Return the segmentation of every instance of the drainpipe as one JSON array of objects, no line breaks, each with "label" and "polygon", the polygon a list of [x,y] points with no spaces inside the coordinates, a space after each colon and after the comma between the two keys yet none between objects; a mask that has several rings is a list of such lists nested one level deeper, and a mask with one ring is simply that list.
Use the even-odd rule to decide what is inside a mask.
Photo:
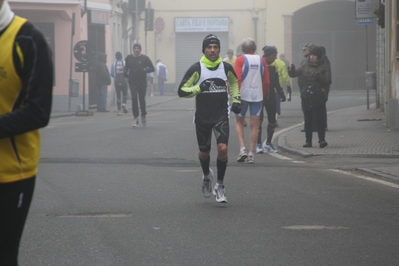
[{"label": "drainpipe", "polygon": [[258,34],[258,17],[253,17],[252,20],[253,18],[254,26],[254,39],[257,44],[258,42],[258,36],[257,38]]},{"label": "drainpipe", "polygon": [[391,53],[392,55],[391,47],[391,43],[392,39],[390,34],[391,32],[391,14],[390,10],[393,8],[391,4],[391,0],[387,0],[389,1],[385,1],[385,68],[386,72],[385,79],[385,100],[384,98],[385,104],[385,123],[387,128],[391,128],[390,115],[391,110],[390,109],[391,82],[392,62]]}]

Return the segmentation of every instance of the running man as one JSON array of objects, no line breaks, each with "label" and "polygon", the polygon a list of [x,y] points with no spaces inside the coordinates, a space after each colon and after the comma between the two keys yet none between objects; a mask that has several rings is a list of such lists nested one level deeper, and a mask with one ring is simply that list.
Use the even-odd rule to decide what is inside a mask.
[{"label": "running man", "polygon": [[125,64],[124,73],[125,77],[128,78],[128,82],[131,94],[132,106],[133,118],[133,122],[132,127],[137,127],[139,123],[139,105],[140,103],[141,121],[143,126],[146,126],[146,102],[145,100],[147,84],[147,79],[146,74],[156,71],[152,62],[149,57],[141,53],[141,44],[137,43],[133,43],[133,54],[128,55],[125,60],[126,66]]},{"label": "running man", "polygon": [[[203,55],[199,61],[195,63],[188,69],[179,86],[178,91],[179,97],[190,98],[196,96],[196,109],[194,118],[197,140],[199,148],[199,159],[203,174],[202,177],[202,190],[204,197],[210,197],[213,193],[218,203],[227,203],[225,191],[224,180],[228,159],[229,120],[228,99],[228,92],[230,91],[231,98],[233,103],[231,109],[234,113],[240,113],[240,94],[238,90],[238,85],[237,78],[231,65],[221,60],[220,53],[220,39],[211,33],[204,38],[202,46]],[[217,182],[212,190],[213,171],[209,168],[212,131],[214,132],[217,144]],[[227,81],[229,85],[228,91]]]},{"label": "running man", "polygon": [[[236,117],[236,132],[240,147],[240,151],[236,162],[244,162],[246,158],[250,164],[254,162],[254,154],[258,137],[258,132],[260,117],[259,117],[263,107],[263,99],[267,92],[270,83],[268,67],[265,58],[255,54],[257,46],[254,40],[250,38],[245,38],[242,43],[242,49],[243,55],[237,58],[234,70],[237,74],[242,102],[242,110]],[[244,138],[244,120],[248,108],[250,113],[250,131],[251,129],[249,152],[246,150]]]}]

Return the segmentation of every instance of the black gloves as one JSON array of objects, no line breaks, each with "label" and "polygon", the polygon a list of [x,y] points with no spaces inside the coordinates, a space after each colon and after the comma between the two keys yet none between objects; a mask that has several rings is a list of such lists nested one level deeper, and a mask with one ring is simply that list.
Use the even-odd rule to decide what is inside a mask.
[{"label": "black gloves", "polygon": [[280,94],[281,102],[285,102],[286,101],[286,97],[282,88],[279,88],[278,91],[279,96]]},{"label": "black gloves", "polygon": [[204,80],[206,81],[201,82],[199,86],[201,91],[201,92],[208,91],[209,91],[210,86],[212,85],[212,81],[208,80]]},{"label": "black gloves", "polygon": [[290,101],[291,101],[291,98],[292,90],[291,86],[287,86],[287,100]]},{"label": "black gloves", "polygon": [[239,103],[233,103],[231,107],[231,111],[235,113],[235,114],[239,114],[241,111],[241,107]]}]

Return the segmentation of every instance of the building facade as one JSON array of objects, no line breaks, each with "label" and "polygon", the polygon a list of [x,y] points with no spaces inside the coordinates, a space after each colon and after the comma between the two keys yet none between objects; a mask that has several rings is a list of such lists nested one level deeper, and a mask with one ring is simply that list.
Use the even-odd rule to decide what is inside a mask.
[{"label": "building facade", "polygon": [[[332,62],[333,78],[333,89],[364,89],[364,64],[357,68],[356,75],[349,75],[339,68],[341,60],[347,64],[348,53],[353,61],[364,61],[364,35],[364,29],[355,25],[354,0],[294,0],[279,0],[223,1],[205,0],[199,1],[175,0],[8,0],[14,12],[29,19],[40,27],[45,34],[54,52],[55,72],[54,101],[53,110],[57,111],[76,110],[82,107],[82,101],[89,108],[95,106],[97,94],[94,85],[95,76],[90,71],[78,72],[76,67],[80,62],[74,57],[74,46],[81,41],[87,40],[91,45],[94,53],[103,52],[108,55],[108,67],[113,62],[115,51],[121,51],[124,57],[131,52],[132,43],[139,41],[142,45],[142,52],[150,57],[154,63],[160,58],[168,69],[167,91],[174,93],[187,68],[202,56],[202,39],[209,33],[216,34],[221,40],[221,57],[225,56],[228,49],[233,49],[237,55],[240,51],[241,40],[251,36],[258,44],[257,52],[261,54],[263,45],[275,45],[280,53],[284,53],[289,61],[298,64],[302,58],[301,47],[308,42],[325,46]],[[146,8],[154,8],[153,31],[144,31]],[[375,50],[374,31],[369,27],[370,51]],[[109,85],[109,104],[113,104],[114,100],[112,96],[113,87]],[[71,79],[78,82],[78,94],[74,93]],[[370,58],[371,65],[375,66],[375,55]],[[354,49],[350,44],[357,40],[358,44]]]},{"label": "building facade", "polygon": [[384,1],[380,1],[380,11],[381,11],[379,19],[384,22],[384,27],[378,26],[380,38],[378,38],[378,48],[377,52],[379,60],[378,60],[377,83],[377,90],[380,96],[379,105],[384,114],[385,123],[388,128],[399,129],[399,4],[397,0],[386,0]]}]

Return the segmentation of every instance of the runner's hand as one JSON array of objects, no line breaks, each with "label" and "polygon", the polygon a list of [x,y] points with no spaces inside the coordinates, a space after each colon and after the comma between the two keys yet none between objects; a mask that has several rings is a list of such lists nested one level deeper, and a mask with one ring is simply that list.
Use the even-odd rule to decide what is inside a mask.
[{"label": "runner's hand", "polygon": [[206,81],[201,82],[199,86],[200,86],[200,88],[201,92],[208,91],[209,91],[209,89],[212,83],[212,81],[208,80],[204,80]]},{"label": "runner's hand", "polygon": [[239,114],[241,111],[241,107],[239,103],[233,103],[231,107],[231,111],[235,113],[235,114]]}]

